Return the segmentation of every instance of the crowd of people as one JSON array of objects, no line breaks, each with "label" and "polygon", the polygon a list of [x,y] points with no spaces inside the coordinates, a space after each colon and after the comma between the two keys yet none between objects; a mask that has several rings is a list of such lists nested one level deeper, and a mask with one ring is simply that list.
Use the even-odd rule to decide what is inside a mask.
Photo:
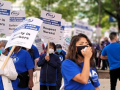
[{"label": "crowd of people", "polygon": [[[62,49],[62,45],[51,42],[45,47],[44,44],[41,47],[43,48],[43,52],[39,53],[38,50],[35,45],[32,45],[31,49],[26,48],[18,46],[15,48],[7,64],[4,69],[0,69],[0,90],[32,90],[33,86],[34,86],[33,79],[33,74],[36,70],[37,66],[41,67],[40,74],[40,90],[60,90],[61,86],[66,90],[100,90],[99,86],[100,86],[99,78],[98,76],[97,69],[105,70],[109,68],[110,72],[110,78],[111,90],[116,90],[116,85],[117,79],[120,79],[120,55],[119,57],[120,49],[120,43],[117,42],[117,34],[113,32],[110,35],[110,41],[108,41],[108,38],[104,38],[104,42],[103,40],[100,44],[95,43],[97,42],[95,41],[92,43],[86,35],[82,34],[81,33],[72,37],[70,44],[68,48],[68,51],[66,52]],[[0,42],[0,64],[1,68],[12,47],[5,49],[5,44],[6,46],[7,41],[3,40],[1,41]],[[64,80],[64,85],[62,85],[62,77]],[[102,62],[102,67],[101,64],[101,60]]]}]

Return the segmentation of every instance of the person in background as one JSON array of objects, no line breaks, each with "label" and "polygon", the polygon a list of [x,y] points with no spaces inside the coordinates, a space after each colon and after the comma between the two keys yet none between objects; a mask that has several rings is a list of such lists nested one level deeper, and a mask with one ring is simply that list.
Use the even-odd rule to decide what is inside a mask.
[{"label": "person in background", "polygon": [[18,78],[16,80],[12,81],[12,83],[14,90],[28,90],[28,86],[31,90],[33,86],[33,73],[34,65],[30,55],[26,50],[24,50],[19,46],[17,46],[11,56],[11,58],[12,58],[16,69],[18,74]]},{"label": "person in background", "polygon": [[103,50],[103,42],[104,44],[103,40],[100,44],[100,50],[98,51],[100,51],[98,59],[98,69],[100,69],[101,65],[101,58],[100,58],[102,50]]},{"label": "person in background", "polygon": [[99,88],[100,84],[98,78],[98,76],[95,69],[94,70],[95,64],[93,58],[94,60],[94,50],[92,49],[92,45],[90,41],[86,35],[80,33],[79,35],[76,35],[72,37],[66,58],[68,58],[64,61],[63,62],[61,68],[62,73],[64,80],[65,90],[100,90]]},{"label": "person in background", "polygon": [[[35,63],[34,60],[34,49],[31,48],[31,49],[26,48],[22,47],[22,49],[27,50],[29,53],[33,61],[33,65]],[[33,90],[29,88],[28,90]],[[32,70],[35,72],[35,69]]]},{"label": "person in background", "polygon": [[117,33],[115,32],[111,32],[109,36],[111,41],[111,44],[110,44],[104,48],[101,54],[101,59],[106,60],[108,59],[109,63],[110,75],[110,80],[111,90],[116,90],[116,87],[117,79],[120,79],[120,43],[117,43]]},{"label": "person in background", "polygon": [[56,47],[56,53],[55,54],[59,55],[59,59],[61,60],[61,64],[65,59],[65,54],[63,53],[62,46],[59,44],[57,44]]},{"label": "person in background", "polygon": [[12,84],[10,80],[15,80],[16,79],[18,75],[15,68],[14,64],[11,58],[9,59],[4,69],[1,69],[2,66],[7,57],[8,56],[6,56],[9,51],[9,48],[5,49],[5,46],[7,42],[6,40],[2,40],[1,42],[0,40],[0,49],[1,53],[0,58],[0,90],[13,90]]},{"label": "person in background", "polygon": [[49,50],[49,55],[46,53],[41,55],[39,60],[38,63],[37,63],[40,68],[41,66],[40,77],[40,90],[56,90],[56,85],[57,77],[57,73],[56,72],[59,67],[60,69],[61,63],[58,55],[55,55],[56,47],[54,43],[52,41],[51,43],[50,41],[49,46],[50,44],[49,49],[47,45],[46,50]]},{"label": "person in background", "polygon": [[[102,60],[102,66],[101,70],[106,70],[109,65],[108,60]],[[107,37],[105,37],[103,43],[103,48],[104,48],[111,43],[109,42]]]},{"label": "person in background", "polygon": [[105,37],[103,43],[103,48],[110,44],[110,43],[107,37]]},{"label": "person in background", "polygon": [[36,46],[34,45],[32,45],[31,49],[33,49],[34,53],[33,54],[33,58],[32,59],[35,65],[35,69],[34,67],[35,71],[37,67],[37,61],[38,63],[39,57],[40,57],[39,52]]},{"label": "person in background", "polygon": [[[65,59],[65,56],[62,51],[62,46],[59,44],[57,44],[56,47],[56,55],[58,55],[61,62],[61,65],[62,63]],[[61,67],[57,69],[57,80],[56,85],[57,83],[56,90],[59,90],[60,89],[62,80]]]}]

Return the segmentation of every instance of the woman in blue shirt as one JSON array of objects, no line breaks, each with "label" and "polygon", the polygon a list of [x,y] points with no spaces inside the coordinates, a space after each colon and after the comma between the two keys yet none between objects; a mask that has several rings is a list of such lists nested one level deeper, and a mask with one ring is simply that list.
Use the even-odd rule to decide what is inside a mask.
[{"label": "woman in blue shirt", "polygon": [[68,51],[67,56],[66,55],[67,59],[62,63],[61,69],[62,67],[62,73],[64,80],[65,90],[99,90],[99,85],[100,85],[98,80],[98,76],[95,69],[94,68],[94,60],[93,62],[94,57],[93,57],[94,55],[91,42],[90,41],[87,36],[83,34],[79,34],[79,35],[74,36],[71,41]]},{"label": "woman in blue shirt", "polygon": [[[57,69],[60,68],[61,63],[59,57],[59,56],[54,54],[56,50],[56,47],[54,43],[50,42],[49,53],[49,55],[45,54],[47,53],[41,55],[39,60],[37,64],[38,64],[39,67],[41,67],[40,76],[40,90],[56,90],[56,86],[57,76]],[[48,49],[49,48],[45,49],[48,50]]]}]

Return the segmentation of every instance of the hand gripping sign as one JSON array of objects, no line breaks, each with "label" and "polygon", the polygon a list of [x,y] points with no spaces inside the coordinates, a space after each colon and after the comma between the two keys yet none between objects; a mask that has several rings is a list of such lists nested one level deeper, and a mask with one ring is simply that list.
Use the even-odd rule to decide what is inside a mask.
[{"label": "hand gripping sign", "polygon": [[33,17],[29,17],[23,21],[20,25],[18,25],[12,34],[10,39],[7,44],[5,48],[7,48],[13,46],[10,52],[3,65],[2,68],[3,69],[8,61],[11,55],[15,48],[15,46],[19,46],[28,48],[32,48],[31,47],[36,36],[39,30],[42,23],[43,22],[39,19]]}]

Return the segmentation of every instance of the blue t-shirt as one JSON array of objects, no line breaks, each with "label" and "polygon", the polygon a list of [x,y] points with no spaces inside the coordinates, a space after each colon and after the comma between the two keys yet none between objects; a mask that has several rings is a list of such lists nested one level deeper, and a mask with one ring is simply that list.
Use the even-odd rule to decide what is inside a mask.
[{"label": "blue t-shirt", "polygon": [[120,43],[115,43],[117,42],[113,43],[112,43],[105,47],[102,52],[101,54],[104,56],[107,56],[108,58],[110,70],[111,70],[115,69],[120,68]]},{"label": "blue t-shirt", "polygon": [[[65,90],[95,90],[95,86],[96,87],[100,86],[100,84],[98,80],[98,76],[96,72],[94,70],[90,69],[90,75],[94,83],[94,87],[92,84],[90,80],[89,79],[87,84],[83,84],[75,81],[73,80],[72,79],[78,74],[82,72],[82,68],[77,65],[77,64],[72,61],[68,59],[64,61],[63,61],[62,65],[61,70],[64,80]],[[81,63],[82,67],[84,64],[85,63]]]},{"label": "blue t-shirt", "polygon": [[0,90],[4,90],[2,81],[2,77],[0,75]]},{"label": "blue t-shirt", "polygon": [[[22,73],[34,68],[34,65],[30,55],[26,50],[21,49],[18,53],[15,53],[11,55],[11,57],[13,60],[16,70],[18,74],[21,73]],[[19,81],[17,78],[16,80],[12,82],[13,88],[16,90],[28,90],[28,88],[19,88],[18,85]]]},{"label": "blue t-shirt", "polygon": [[34,51],[33,60],[35,60],[35,59],[40,57],[39,54],[39,52],[36,46],[32,45],[32,47],[31,47]]}]

